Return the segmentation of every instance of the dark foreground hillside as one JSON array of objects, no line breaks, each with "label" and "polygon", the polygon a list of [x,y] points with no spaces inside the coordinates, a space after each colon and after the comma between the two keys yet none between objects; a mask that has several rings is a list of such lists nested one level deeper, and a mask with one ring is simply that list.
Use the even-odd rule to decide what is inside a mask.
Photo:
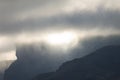
[{"label": "dark foreground hillside", "polygon": [[55,72],[51,73],[41,74],[34,78],[33,80],[120,80],[120,46],[108,46],[97,50],[89,55],[86,56],[82,58],[73,60],[62,64],[62,66]]},{"label": "dark foreground hillside", "polygon": [[49,54],[44,46],[36,46],[40,48],[38,48],[37,49],[35,45],[19,45],[18,47],[17,45],[16,52],[17,60],[13,63],[11,64],[9,68],[5,71],[4,80],[29,80],[39,74],[41,74],[47,72],[55,71],[60,65],[61,64],[62,64],[65,59],[65,56],[61,55],[63,54],[57,55],[53,54]]}]

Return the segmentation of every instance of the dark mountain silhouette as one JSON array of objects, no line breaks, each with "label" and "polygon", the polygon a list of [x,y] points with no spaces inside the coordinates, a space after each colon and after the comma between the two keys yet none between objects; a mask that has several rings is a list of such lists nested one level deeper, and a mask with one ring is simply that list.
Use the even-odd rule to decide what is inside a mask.
[{"label": "dark mountain silhouette", "polygon": [[108,46],[97,50],[94,52],[82,58],[79,58],[62,64],[62,65],[59,69],[52,73],[41,74],[34,78],[33,80],[120,80],[120,46]]},{"label": "dark mountain silhouette", "polygon": [[[116,44],[120,44],[119,34],[118,36],[114,36],[114,35],[106,38],[104,37],[96,37],[84,40],[85,41],[80,41],[80,45],[79,43],[78,46],[72,50],[68,51],[69,54],[61,54],[61,51],[57,51],[56,54],[50,54],[53,53],[46,49],[48,49],[48,44],[47,46],[42,43],[43,44],[34,43],[30,45],[22,44],[17,45],[16,50],[16,55],[18,59],[8,68],[5,72],[4,80],[29,80],[35,76],[42,73],[51,72],[56,70],[62,63],[70,60],[73,59],[82,57],[101,47],[108,45]],[[54,47],[53,49],[55,50]]]},{"label": "dark mountain silhouette", "polygon": [[63,55],[58,55],[58,56],[54,54],[49,54],[49,52],[47,52],[44,46],[38,46],[41,48],[37,49],[36,48],[36,47],[32,45],[19,45],[18,47],[17,45],[16,55],[18,59],[8,68],[5,72],[4,80],[28,80],[32,78],[38,74],[42,73],[49,72],[56,70],[64,61],[65,60]]}]

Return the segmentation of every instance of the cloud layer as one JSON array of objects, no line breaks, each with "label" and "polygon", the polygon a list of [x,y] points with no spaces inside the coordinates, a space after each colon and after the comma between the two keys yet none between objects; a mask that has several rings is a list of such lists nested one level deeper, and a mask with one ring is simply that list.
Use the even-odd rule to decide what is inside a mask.
[{"label": "cloud layer", "polygon": [[[120,30],[120,22],[119,24],[120,18],[120,0],[33,0],[0,0],[0,61],[12,60],[16,60],[15,53],[16,49],[16,45],[21,44],[21,42],[28,43],[32,43],[41,42],[46,35],[46,33],[48,34],[61,31],[67,31],[71,30],[75,32],[78,38],[77,38],[79,42],[78,46],[79,47],[72,51],[77,54],[70,54],[72,57],[72,59],[74,55],[76,58],[78,52],[80,52],[86,54],[88,53],[83,51],[87,48],[89,48],[88,51],[89,52],[94,49],[96,49],[96,46],[101,45],[101,46],[107,44],[119,44]],[[4,69],[2,67],[0,70]],[[79,55],[82,56],[82,54]],[[93,45],[92,47],[90,46]]]},{"label": "cloud layer", "polygon": [[40,31],[45,29],[48,28],[48,29],[61,28],[63,29],[67,27],[68,28],[72,27],[73,28],[78,28],[80,29],[84,27],[85,29],[92,28],[98,28],[102,27],[103,28],[107,28],[111,27],[115,29],[118,28],[119,28],[120,12],[119,0],[113,0],[115,1],[109,0],[105,0],[107,1],[101,0],[60,0],[33,0],[35,1],[29,0],[30,1],[26,0],[14,1],[15,0],[10,1],[6,0],[1,0],[0,3],[1,7],[0,8],[1,15],[0,13],[1,20],[0,18],[0,33],[3,34],[10,34],[14,33],[15,34],[19,34],[22,32],[30,31],[31,33],[34,29],[36,32],[36,30]]},{"label": "cloud layer", "polygon": [[[52,32],[60,30],[62,31],[64,30],[68,30],[73,29],[71,30],[77,31],[77,34],[84,34],[86,37],[90,36],[89,34],[93,35],[93,34],[97,36],[97,35],[106,36],[114,34],[119,34],[120,25],[119,20],[120,22],[120,11],[119,0],[105,0],[107,1],[101,0],[33,0],[35,1],[29,0],[19,0],[21,1],[15,0],[17,1],[11,0],[12,1],[4,0],[0,0],[0,44],[3,45],[4,45],[4,47],[0,46],[0,52],[3,53],[15,50],[15,46],[17,42],[18,44],[20,39],[21,39],[26,42],[28,42],[32,40],[35,42],[36,41],[36,37],[40,37],[47,32]],[[77,36],[79,37],[81,35]],[[36,34],[37,32],[37,36]]]}]

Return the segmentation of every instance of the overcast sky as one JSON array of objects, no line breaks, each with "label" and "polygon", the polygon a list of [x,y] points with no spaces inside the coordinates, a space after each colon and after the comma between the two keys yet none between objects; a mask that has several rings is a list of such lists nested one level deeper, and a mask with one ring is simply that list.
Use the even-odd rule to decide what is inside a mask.
[{"label": "overcast sky", "polygon": [[[46,32],[54,32],[66,30],[72,30],[76,32],[77,32],[79,41],[84,41],[84,39],[87,39],[94,36],[98,36],[107,37],[112,35],[119,36],[120,34],[120,4],[119,6],[120,0],[0,0],[0,61],[16,59],[15,55],[16,45],[16,44],[20,43],[20,40],[26,42],[29,40],[35,42],[36,42],[36,37],[42,38]],[[79,37],[83,35],[85,36],[83,37]]]},{"label": "overcast sky", "polygon": [[120,12],[119,11],[120,9],[119,0],[78,0],[33,0],[0,0],[0,18],[1,16],[0,23],[0,33],[8,35],[19,34],[22,32],[27,32],[40,31],[47,28],[49,29],[60,28],[62,27],[63,29],[72,27],[73,28],[78,28],[80,29],[84,27],[84,29],[90,29],[98,27],[99,28],[105,28],[110,29],[108,28],[113,28],[114,30],[119,29]]}]

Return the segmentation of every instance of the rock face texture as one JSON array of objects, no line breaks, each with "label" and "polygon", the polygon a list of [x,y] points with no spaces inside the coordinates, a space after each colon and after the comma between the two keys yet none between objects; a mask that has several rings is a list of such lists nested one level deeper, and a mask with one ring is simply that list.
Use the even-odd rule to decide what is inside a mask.
[{"label": "rock face texture", "polygon": [[120,80],[120,46],[116,45],[118,46],[110,46],[104,47],[100,49],[99,49],[92,53],[82,58],[79,58],[62,64],[62,65],[59,69],[52,73],[41,74],[34,78],[32,79],[35,80]]}]

